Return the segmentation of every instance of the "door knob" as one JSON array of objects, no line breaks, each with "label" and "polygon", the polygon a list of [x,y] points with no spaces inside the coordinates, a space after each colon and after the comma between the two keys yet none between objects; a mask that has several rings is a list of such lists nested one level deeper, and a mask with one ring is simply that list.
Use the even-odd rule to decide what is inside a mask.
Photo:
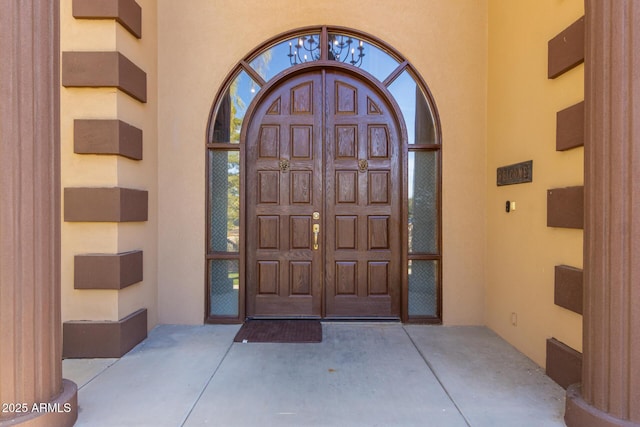
[{"label": "door knob", "polygon": [[312,230],[314,235],[314,239],[313,248],[314,250],[318,250],[318,238],[320,229],[320,225],[318,224],[313,224]]}]

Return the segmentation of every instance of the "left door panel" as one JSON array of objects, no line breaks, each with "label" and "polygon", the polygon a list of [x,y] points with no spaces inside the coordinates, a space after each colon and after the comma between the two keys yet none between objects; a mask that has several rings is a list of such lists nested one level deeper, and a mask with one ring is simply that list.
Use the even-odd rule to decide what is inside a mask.
[{"label": "left door panel", "polygon": [[320,220],[314,218],[314,212],[322,213],[323,163],[322,136],[323,99],[322,76],[320,71],[301,75],[288,80],[268,94],[258,106],[249,126],[246,141],[246,228],[246,253],[247,317],[303,316],[320,318],[322,306],[322,238],[316,240],[313,230],[314,224],[321,230]]}]

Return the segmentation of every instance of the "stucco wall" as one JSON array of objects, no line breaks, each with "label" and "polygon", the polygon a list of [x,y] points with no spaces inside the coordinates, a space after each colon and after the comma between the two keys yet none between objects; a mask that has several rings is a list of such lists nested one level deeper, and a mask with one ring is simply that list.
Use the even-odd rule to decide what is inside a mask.
[{"label": "stucco wall", "polygon": [[[529,1],[489,0],[488,138],[487,143],[487,252],[486,324],[539,364],[545,366],[545,343],[547,338],[554,337],[581,352],[581,316],[554,304],[554,266],[562,264],[582,268],[582,230],[546,227],[547,189],[583,184],[583,147],[563,152],[555,152],[556,113],[583,100],[584,66],[579,66],[553,81],[547,78],[547,42],[584,14],[583,0],[543,0]],[[496,168],[533,159],[533,183],[496,187]],[[507,200],[516,201],[516,211],[507,214],[504,207]],[[511,325],[512,312],[517,314],[517,325]]]},{"label": "stucco wall", "polygon": [[143,130],[143,161],[137,162],[122,158],[118,164],[118,174],[119,186],[147,190],[149,199],[148,220],[144,223],[124,223],[120,225],[118,239],[119,251],[142,250],[144,254],[144,280],[141,284],[128,287],[118,292],[119,319],[140,308],[147,307],[149,311],[148,318],[148,326],[150,330],[158,321],[157,306],[158,290],[157,271],[158,222],[157,207],[158,191],[157,186],[158,164],[158,127],[157,122],[158,110],[157,32],[157,2],[153,0],[136,0],[142,10],[142,25],[143,35],[140,40],[133,37],[122,26],[118,26],[116,37],[118,51],[128,57],[146,72],[148,100],[145,104],[137,102],[131,97],[120,92],[117,102],[118,114],[122,119]]},{"label": "stucco wall", "polygon": [[[118,51],[144,70],[147,76],[147,103],[141,103],[116,88],[61,88],[61,187],[122,187],[147,190],[149,194],[148,221],[128,223],[104,222],[62,222],[61,239],[62,321],[77,320],[116,321],[141,308],[148,309],[148,327],[152,328],[157,322],[157,189],[157,58],[156,25],[157,21],[156,2],[152,0],[136,0],[142,9],[142,38],[138,39],[113,19],[77,19],[73,17],[72,0],[62,0],[60,13],[61,25],[61,52],[94,51]],[[143,281],[121,290],[74,290],[74,256],[80,254],[114,254],[141,249],[144,254]],[[143,130],[143,159],[138,161],[114,155],[74,154],[74,119],[118,119]]]},{"label": "stucco wall", "polygon": [[[82,156],[74,154],[73,143],[73,122],[75,118],[90,119],[113,118],[117,117],[117,91],[111,88],[81,89],[70,89],[62,87],[61,92],[61,188],[70,187],[95,186],[117,186],[117,161],[116,157]],[[74,255],[84,253],[117,253],[117,225],[110,223],[99,224],[81,223],[69,223],[63,221],[61,225],[61,276],[62,320],[117,320],[117,294],[112,291],[98,291],[84,292],[73,289]],[[115,20],[76,20],[72,14],[72,0],[61,1],[60,20],[61,24],[60,39],[60,51],[112,51],[116,49],[115,30]]]},{"label": "stucco wall", "polygon": [[207,120],[214,97],[228,72],[247,53],[268,38],[291,29],[312,25],[338,25],[365,31],[389,43],[409,59],[425,79],[435,99],[442,125],[443,147],[443,315],[445,324],[480,324],[484,323],[485,244],[487,57],[487,2],[483,0],[449,1],[434,0],[389,2],[378,0],[308,2],[288,0],[263,1],[193,0],[186,2],[158,0],[158,168],[158,248],[159,322],[202,324],[205,304],[205,140]]}]

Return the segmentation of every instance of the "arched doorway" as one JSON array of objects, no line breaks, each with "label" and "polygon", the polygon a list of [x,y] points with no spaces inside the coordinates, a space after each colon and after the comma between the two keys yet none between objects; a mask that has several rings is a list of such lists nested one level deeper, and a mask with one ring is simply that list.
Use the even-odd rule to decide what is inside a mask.
[{"label": "arched doorway", "polygon": [[393,108],[375,86],[357,76],[335,68],[324,67],[287,78],[261,100],[250,119],[246,136],[246,280],[248,316],[379,317],[400,318],[401,273],[401,204],[402,184],[400,170],[403,134]]},{"label": "arched doorway", "polygon": [[249,317],[399,318],[404,321],[441,322],[440,152],[441,148],[437,115],[427,89],[415,70],[401,55],[380,41],[351,30],[323,27],[292,32],[273,39],[249,54],[230,75],[212,108],[207,145],[208,222],[207,227],[207,320],[211,322],[237,322]]}]

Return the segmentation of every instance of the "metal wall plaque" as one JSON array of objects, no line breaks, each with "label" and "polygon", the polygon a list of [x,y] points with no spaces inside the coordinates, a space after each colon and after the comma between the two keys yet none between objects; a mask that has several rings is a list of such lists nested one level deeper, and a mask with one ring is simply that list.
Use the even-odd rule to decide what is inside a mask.
[{"label": "metal wall plaque", "polygon": [[523,183],[532,182],[533,174],[533,160],[497,168],[497,186],[509,185]]}]

